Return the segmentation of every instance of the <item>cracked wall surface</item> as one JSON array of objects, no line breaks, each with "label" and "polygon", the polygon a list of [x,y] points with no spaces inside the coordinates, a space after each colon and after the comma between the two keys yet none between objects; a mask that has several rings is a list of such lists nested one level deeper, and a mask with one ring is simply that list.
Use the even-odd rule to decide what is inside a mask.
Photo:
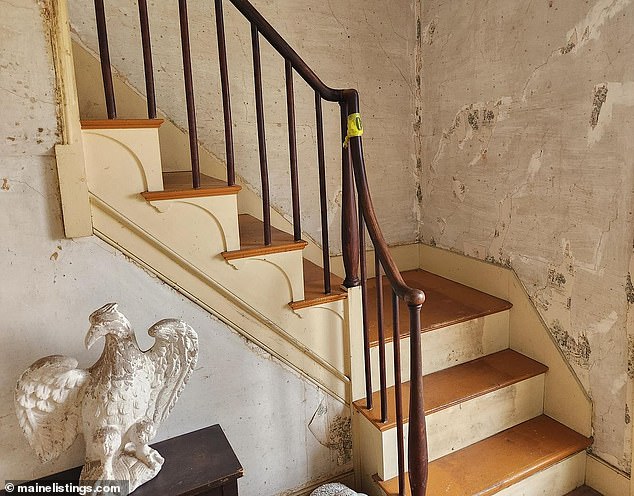
[{"label": "cracked wall surface", "polygon": [[116,301],[135,327],[142,348],[147,349],[152,341],[144,332],[153,322],[166,317],[183,318],[199,332],[200,355],[197,367],[169,419],[160,427],[157,441],[220,422],[245,470],[245,477],[240,480],[240,494],[255,496],[272,496],[352,469],[343,444],[333,437],[326,443],[312,435],[314,412],[320,408],[326,412],[323,417],[324,428],[342,436],[345,429],[333,429],[349,415],[345,405],[287,367],[132,262],[96,237],[73,240],[64,239],[54,147],[58,139],[54,78],[51,49],[39,7],[47,2],[23,0],[16,2],[0,2],[0,99],[2,106],[0,119],[0,309],[2,315],[0,384],[0,479],[28,480],[79,465],[83,455],[83,441],[77,441],[71,450],[53,463],[41,464],[19,429],[13,402],[14,389],[19,374],[40,357],[59,353],[77,358],[83,368],[92,365],[100,352],[99,346],[89,352],[82,346],[90,312],[107,302]]},{"label": "cracked wall surface", "polygon": [[514,268],[552,334],[592,398],[594,406],[592,452],[623,471],[630,472],[630,431],[632,348],[632,284],[634,148],[631,132],[634,115],[634,34],[634,4],[629,0],[595,0],[580,2],[519,0],[515,2],[462,0],[451,2],[429,0],[421,2],[420,78],[422,87],[418,113],[422,116],[419,135],[421,179],[420,212],[421,241]]},{"label": "cracked wall surface", "polygon": [[[288,0],[256,0],[252,2],[325,83],[334,88],[355,88],[359,90],[368,173],[378,217],[385,235],[391,244],[402,244],[416,241],[416,191],[402,186],[412,184],[415,171],[415,153],[412,127],[414,119],[414,52],[415,42],[414,3],[368,0],[351,9],[345,2],[314,0],[299,2]],[[250,27],[229,2],[224,2],[237,172],[252,190],[260,193],[260,172],[258,159]],[[189,1],[189,14],[199,141],[221,160],[225,156],[224,133],[215,23],[210,1]],[[290,219],[291,210],[284,61],[265,41],[261,41],[268,162],[272,205]],[[186,128],[177,2],[152,2],[150,13],[158,107],[179,126]],[[314,100],[314,92],[296,75],[295,79],[297,135],[303,230],[320,244],[321,237]],[[133,87],[145,93],[137,5],[126,0],[111,0],[106,6],[112,64]],[[328,208],[332,254],[340,253],[341,163],[340,111],[336,104],[324,104]],[[70,0],[72,27],[81,42],[94,52],[97,48],[93,4],[87,0]],[[82,108],[84,116],[104,118],[105,114],[101,108]],[[185,168],[187,163],[163,166]]]}]

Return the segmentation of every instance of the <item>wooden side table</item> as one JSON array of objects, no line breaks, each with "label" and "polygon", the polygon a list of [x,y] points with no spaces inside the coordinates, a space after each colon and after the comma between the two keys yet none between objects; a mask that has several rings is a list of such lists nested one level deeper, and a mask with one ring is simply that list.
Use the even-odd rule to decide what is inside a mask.
[{"label": "wooden side table", "polygon": [[[238,479],[243,476],[243,469],[220,426],[220,424],[202,429],[166,440],[152,445],[165,459],[164,465],[157,476],[134,491],[132,496],[238,496]],[[76,467],[32,482],[77,482],[82,468]],[[0,494],[8,496],[3,489]],[[18,494],[17,490],[12,494]]]}]

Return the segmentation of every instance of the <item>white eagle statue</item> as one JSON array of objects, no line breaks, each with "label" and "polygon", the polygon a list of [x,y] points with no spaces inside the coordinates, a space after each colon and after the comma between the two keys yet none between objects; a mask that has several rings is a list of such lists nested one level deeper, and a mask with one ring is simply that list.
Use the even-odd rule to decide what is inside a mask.
[{"label": "white eagle statue", "polygon": [[106,338],[103,352],[95,364],[87,370],[77,368],[78,363],[75,359],[57,355],[42,358],[29,367],[18,380],[15,398],[16,411],[20,425],[29,443],[43,463],[52,460],[70,447],[79,433],[83,434],[86,448],[85,463],[79,481],[129,481],[129,492],[156,476],[164,461],[160,454],[148,445],[155,435],[160,424],[170,413],[194,368],[198,353],[198,340],[196,332],[185,322],[174,319],[160,320],[147,331],[155,340],[153,346],[145,352],[140,349],[129,321],[117,308],[117,304],[111,302],[89,315],[90,325],[84,344],[89,348],[100,338]]}]

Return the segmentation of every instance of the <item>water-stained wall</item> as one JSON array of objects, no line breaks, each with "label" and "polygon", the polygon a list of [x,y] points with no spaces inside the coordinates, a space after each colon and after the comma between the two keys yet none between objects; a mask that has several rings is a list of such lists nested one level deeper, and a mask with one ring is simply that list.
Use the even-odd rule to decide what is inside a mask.
[{"label": "water-stained wall", "polygon": [[423,242],[514,268],[553,335],[594,402],[594,453],[625,472],[630,470],[631,405],[628,388],[632,373],[632,318],[628,313],[634,300],[631,277],[633,229],[634,149],[632,126],[634,118],[634,48],[633,40],[634,4],[631,0],[595,0],[572,2],[557,0],[480,1],[472,0],[423,0],[420,6],[419,49],[417,59],[421,87],[418,112],[420,119],[420,236]]},{"label": "water-stained wall", "polygon": [[[325,83],[334,88],[358,88],[365,129],[364,139],[370,180],[378,216],[385,234],[392,244],[414,242],[416,238],[416,190],[411,187],[415,172],[415,151],[412,136],[414,113],[414,54],[415,42],[414,3],[369,0],[356,4],[353,10],[347,2],[312,0],[300,2],[291,0],[256,0],[252,2]],[[228,1],[224,1],[225,21],[237,172],[251,189],[260,193],[260,169],[258,157],[250,25]],[[188,3],[199,140],[212,153],[224,160],[225,154],[223,119],[215,21],[212,0],[195,0]],[[284,61],[262,38],[261,44],[268,163],[272,206],[291,218],[289,161]],[[177,2],[151,2],[149,6],[158,107],[183,129],[187,127]],[[314,91],[296,74],[295,79],[295,97],[303,230],[315,240],[321,240],[316,140]],[[112,65],[141,93],[145,91],[137,6],[128,0],[111,0],[106,5]],[[332,254],[340,253],[341,161],[340,110],[336,104],[324,103],[328,209]],[[95,53],[97,46],[93,4],[88,0],[70,0],[72,26],[77,38]],[[103,113],[94,108],[82,108],[83,116],[104,118]],[[183,157],[183,164],[163,164],[168,168],[188,168],[187,157]]]},{"label": "water-stained wall", "polygon": [[116,300],[134,327],[143,349],[152,344],[144,329],[166,316],[185,319],[200,333],[200,355],[198,365],[174,410],[158,432],[162,439],[220,422],[246,472],[240,483],[240,494],[259,496],[278,494],[350,470],[348,407],[287,367],[132,262],[96,237],[73,240],[64,239],[54,147],[58,140],[55,83],[50,40],[47,35],[49,1],[3,2],[0,18],[0,260],[0,352],[0,480],[27,480],[81,464],[84,448],[81,439],[55,463],[41,464],[20,430],[12,401],[17,377],[34,361],[45,355],[62,354],[78,358],[81,368],[92,365],[101,351],[99,344],[87,352],[83,344],[90,312],[108,302]]}]

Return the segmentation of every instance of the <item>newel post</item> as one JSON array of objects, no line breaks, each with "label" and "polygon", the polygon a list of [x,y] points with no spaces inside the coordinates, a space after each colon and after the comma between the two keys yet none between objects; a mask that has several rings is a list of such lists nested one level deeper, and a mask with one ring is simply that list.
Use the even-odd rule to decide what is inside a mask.
[{"label": "newel post", "polygon": [[[349,147],[345,146],[342,149],[342,215],[341,230],[343,259],[345,271],[345,275],[344,286],[348,288],[360,285],[359,270],[359,236],[357,210],[355,198],[355,194],[354,177]],[[341,105],[341,115],[342,141],[347,136],[348,104],[344,102]]]},{"label": "newel post", "polygon": [[409,303],[408,307],[410,320],[410,343],[411,347],[410,358],[410,397],[408,455],[409,473],[411,496],[425,496],[428,476],[428,453],[423,394],[423,379],[420,314],[422,305]]}]

